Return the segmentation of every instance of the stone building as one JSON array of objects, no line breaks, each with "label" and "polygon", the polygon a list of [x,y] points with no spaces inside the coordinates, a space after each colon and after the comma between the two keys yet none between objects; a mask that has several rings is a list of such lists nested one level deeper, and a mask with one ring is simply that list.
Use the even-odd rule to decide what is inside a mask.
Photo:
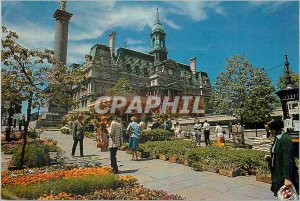
[{"label": "stone building", "polygon": [[136,94],[143,95],[156,95],[163,96],[167,95],[171,96],[180,95],[198,95],[210,98],[211,86],[207,72],[197,71],[196,58],[194,57],[190,59],[190,65],[180,63],[168,58],[166,39],[166,33],[159,19],[159,15],[157,10],[157,18],[150,35],[151,45],[151,50],[147,53],[137,51],[123,47],[116,49],[115,44],[116,33],[112,32],[109,36],[109,45],[99,44],[94,45],[86,56],[84,64],[72,64],[71,67],[81,69],[85,74],[86,79],[78,86],[73,86],[73,96],[77,104],[68,110],[85,110],[91,104],[96,101],[99,96],[107,95],[108,89],[116,83],[118,79],[123,78],[127,79],[135,89]]}]

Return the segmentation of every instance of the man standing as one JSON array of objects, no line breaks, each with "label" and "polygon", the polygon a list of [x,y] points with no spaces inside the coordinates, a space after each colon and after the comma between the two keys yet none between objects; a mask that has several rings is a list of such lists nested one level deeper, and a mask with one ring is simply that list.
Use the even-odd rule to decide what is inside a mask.
[{"label": "man standing", "polygon": [[161,127],[160,120],[161,119],[157,119],[157,121],[152,124],[151,129],[152,130],[157,129]]},{"label": "man standing", "polygon": [[230,139],[232,132],[232,123],[230,122],[229,126],[228,124],[228,129],[229,137]]},{"label": "man standing", "polygon": [[72,156],[74,156],[76,151],[76,148],[79,141],[80,145],[80,156],[83,157],[83,146],[84,130],[84,124],[82,120],[82,115],[81,112],[78,116],[78,119],[74,122],[73,131],[73,139],[74,141],[72,149]]},{"label": "man standing", "polygon": [[236,137],[238,132],[238,128],[237,124],[234,124],[232,127],[232,138],[235,145],[236,142]]},{"label": "man standing", "polygon": [[210,143],[209,134],[210,136],[210,126],[208,122],[207,121],[206,119],[203,125],[204,130],[204,134],[206,146],[208,146]]},{"label": "man standing", "polygon": [[119,147],[122,145],[122,127],[120,123],[118,122],[117,121],[115,116],[115,118],[111,116],[107,120],[108,124],[110,124],[109,143],[109,149],[110,153],[111,165],[112,168],[114,173],[118,173],[117,159],[116,156],[118,148]]},{"label": "man standing", "polygon": [[147,129],[147,125],[145,121],[141,120],[139,124],[141,132],[146,129]]},{"label": "man standing", "polygon": [[196,124],[194,126],[195,132],[196,144],[199,145],[200,145],[201,141],[201,128],[202,126],[199,120],[197,120]]}]

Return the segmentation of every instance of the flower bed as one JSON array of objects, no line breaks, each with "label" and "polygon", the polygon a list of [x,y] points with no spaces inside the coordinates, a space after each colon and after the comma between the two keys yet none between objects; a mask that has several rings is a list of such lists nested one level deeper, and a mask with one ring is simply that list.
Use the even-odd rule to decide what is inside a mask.
[{"label": "flower bed", "polygon": [[23,176],[15,177],[8,176],[7,174],[2,175],[2,186],[11,185],[24,185],[33,184],[39,182],[50,181],[56,180],[60,178],[70,178],[79,177],[87,175],[106,175],[110,173],[111,173],[111,168],[107,167],[100,167],[96,168],[86,168],[78,169],[55,171],[49,173],[35,174],[31,174]]},{"label": "flower bed", "polygon": [[68,200],[74,200],[72,199],[81,200],[86,200],[84,199],[93,200],[183,200],[184,198],[178,195],[173,195],[166,192],[162,190],[157,190],[145,188],[140,184],[138,183],[137,179],[131,176],[119,176],[118,179],[121,182],[117,188],[113,189],[100,189],[91,193],[85,195],[71,194],[65,193],[45,195],[39,198],[39,200],[52,200],[54,199],[59,200],[63,199]]},{"label": "flower bed", "polygon": [[96,199],[115,200],[127,199],[132,200],[182,200],[182,196],[168,194],[167,192],[160,190],[153,190],[145,188],[139,183],[135,177],[128,175],[117,176],[111,173],[111,167],[96,167],[92,168],[75,168],[68,170],[62,170],[42,173],[38,173],[45,170],[41,168],[33,169],[29,171],[23,171],[24,176],[21,171],[8,171],[2,172],[2,188],[3,196],[7,199],[13,199],[20,198],[46,200],[75,200],[82,200],[87,199],[92,200]]}]

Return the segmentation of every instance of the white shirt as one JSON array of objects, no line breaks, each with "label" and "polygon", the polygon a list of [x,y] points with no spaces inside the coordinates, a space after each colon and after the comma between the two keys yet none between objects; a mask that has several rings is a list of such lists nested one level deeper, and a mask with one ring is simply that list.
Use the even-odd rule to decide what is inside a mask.
[{"label": "white shirt", "polygon": [[216,133],[219,133],[217,134],[222,133],[222,127],[219,125],[217,125],[215,129]]},{"label": "white shirt", "polygon": [[206,121],[203,125],[204,130],[207,130],[205,131],[210,130],[210,126]]},{"label": "white shirt", "polygon": [[200,122],[200,124],[196,123],[194,126],[194,129],[197,130],[201,130],[202,126]]}]

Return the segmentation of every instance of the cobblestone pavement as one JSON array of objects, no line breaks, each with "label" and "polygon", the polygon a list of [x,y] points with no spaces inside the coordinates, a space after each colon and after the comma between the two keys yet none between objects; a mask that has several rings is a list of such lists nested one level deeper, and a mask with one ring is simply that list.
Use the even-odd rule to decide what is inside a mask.
[{"label": "cobblestone pavement", "polygon": [[[269,189],[271,185],[264,183],[255,181],[255,176],[243,176],[232,178],[209,172],[198,172],[194,171],[189,167],[180,164],[176,164],[160,160],[149,160],[131,161],[131,156],[122,151],[118,151],[117,155],[120,174],[125,174],[134,175],[146,188],[161,189],[174,194],[179,194],[189,200],[277,200]],[[110,166],[109,152],[102,152],[96,148],[96,143],[91,139],[84,138],[84,153],[85,157],[79,157],[79,147],[77,147],[75,158],[71,156],[71,150],[73,142],[71,135],[65,135],[55,131],[46,131],[40,136],[43,138],[51,138],[58,141],[58,145],[66,152],[65,157],[67,163],[76,163],[99,162],[103,165]]]}]

